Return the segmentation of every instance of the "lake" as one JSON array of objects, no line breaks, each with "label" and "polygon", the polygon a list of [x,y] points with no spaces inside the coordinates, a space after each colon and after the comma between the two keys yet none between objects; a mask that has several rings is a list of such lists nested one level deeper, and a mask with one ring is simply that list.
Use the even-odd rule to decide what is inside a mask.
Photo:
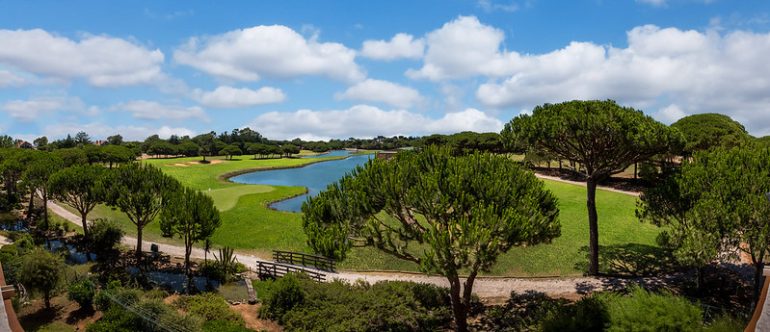
[{"label": "lake", "polygon": [[[281,169],[273,170],[259,171],[243,174],[229,179],[235,183],[252,184],[262,184],[280,186],[300,186],[308,188],[308,194],[298,196],[274,203],[270,205],[274,209],[283,211],[300,212],[302,204],[306,199],[308,195],[314,195],[323,190],[330,184],[337,181],[357,166],[365,164],[374,155],[356,155],[340,160],[336,160],[321,162],[298,168]],[[347,151],[333,151],[327,154],[321,156],[341,156],[348,155]]]}]

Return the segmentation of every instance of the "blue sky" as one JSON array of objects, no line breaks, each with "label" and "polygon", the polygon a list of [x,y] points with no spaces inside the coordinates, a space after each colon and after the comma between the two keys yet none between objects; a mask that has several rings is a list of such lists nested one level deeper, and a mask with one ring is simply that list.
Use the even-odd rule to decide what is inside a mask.
[{"label": "blue sky", "polygon": [[750,133],[758,136],[770,133],[770,3],[757,0],[601,0],[579,1],[512,0],[382,1],[224,1],[0,1],[0,132],[29,140],[44,134],[53,139],[82,130],[99,139],[118,132],[130,139],[142,139],[149,135],[194,134],[248,126],[273,139],[317,139],[446,133],[464,130],[497,131],[511,118],[542,103],[579,99],[612,99],[637,108],[667,124],[685,115],[707,112],[725,113],[745,124]]}]

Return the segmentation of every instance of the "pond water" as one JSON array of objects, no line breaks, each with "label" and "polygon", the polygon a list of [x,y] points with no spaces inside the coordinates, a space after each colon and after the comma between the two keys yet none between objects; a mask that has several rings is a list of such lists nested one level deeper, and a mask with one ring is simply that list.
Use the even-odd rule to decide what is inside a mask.
[{"label": "pond water", "polygon": [[[65,252],[66,254],[65,258],[67,263],[74,264],[85,264],[88,260],[87,253],[79,251],[77,247],[71,244],[66,244],[59,240],[50,240],[50,251],[55,253],[60,252]],[[96,260],[96,255],[91,253],[91,260]]]},{"label": "pond water", "polygon": [[[321,162],[298,168],[280,169],[276,170],[258,171],[237,176],[230,179],[232,182],[247,184],[262,184],[280,186],[302,186],[308,188],[308,194],[301,195],[271,204],[271,207],[277,210],[295,212],[300,212],[302,204],[306,199],[308,195],[314,195],[323,190],[330,184],[338,180],[357,166],[365,164],[373,156],[369,155],[354,155],[345,159]],[[330,153],[347,153],[347,151],[333,151],[324,156],[334,156]]]},{"label": "pond water", "polygon": [[302,157],[303,158],[319,158],[323,157],[344,156],[349,156],[350,152],[347,150],[335,150],[331,151],[315,155],[310,155]]}]

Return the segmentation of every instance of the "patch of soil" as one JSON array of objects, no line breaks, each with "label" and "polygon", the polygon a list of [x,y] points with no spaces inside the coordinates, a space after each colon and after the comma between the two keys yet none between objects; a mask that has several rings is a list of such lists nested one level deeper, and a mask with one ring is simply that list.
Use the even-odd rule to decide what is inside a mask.
[{"label": "patch of soil", "polygon": [[176,164],[172,164],[172,166],[181,167],[186,167],[190,166],[188,164],[180,163],[174,163]]},{"label": "patch of soil", "polygon": [[77,303],[73,301],[69,301],[65,296],[58,296],[51,299],[52,309],[46,309],[42,300],[38,299],[34,300],[19,310],[19,319],[24,329],[30,331],[34,331],[45,325],[52,323],[57,322],[69,325],[79,331],[84,331],[86,327],[101,318],[102,313],[91,310],[87,310],[81,309]]},{"label": "patch of soil", "polygon": [[258,318],[258,312],[261,305],[259,304],[254,305],[244,304],[240,304],[238,305],[230,305],[231,309],[239,313],[243,317],[246,327],[258,331],[278,332],[283,331],[281,326],[274,322],[269,320],[263,320]]}]

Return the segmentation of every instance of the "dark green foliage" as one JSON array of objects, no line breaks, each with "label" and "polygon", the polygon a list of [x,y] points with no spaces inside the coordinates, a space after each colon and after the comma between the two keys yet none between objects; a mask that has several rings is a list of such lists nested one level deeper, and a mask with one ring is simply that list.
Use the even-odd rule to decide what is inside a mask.
[{"label": "dark green foliage", "polygon": [[[371,285],[364,283],[349,284],[339,281],[328,283],[317,283],[305,278],[290,277],[289,281],[278,280],[273,285],[263,304],[261,315],[273,318],[281,322],[287,331],[423,331],[446,329],[451,321],[451,314],[448,309],[449,301],[448,290],[429,285],[401,282],[382,282]],[[280,301],[273,298],[280,297]]]},{"label": "dark green foliage", "polygon": [[68,205],[78,211],[80,215],[85,237],[88,238],[90,234],[87,223],[87,215],[98,204],[104,201],[105,189],[105,178],[106,171],[103,166],[91,165],[76,165],[58,171],[51,176],[48,184],[50,193],[52,197],[61,202]]},{"label": "dark green foliage", "polygon": [[253,330],[247,328],[241,323],[236,322],[229,320],[214,319],[216,320],[209,320],[204,323],[202,328],[204,332],[253,332]]},{"label": "dark green foliage", "polygon": [[[141,299],[133,303],[125,302],[135,311],[130,311],[119,305],[113,305],[105,312],[103,317],[93,324],[87,326],[87,331],[91,332],[124,331],[145,331],[149,332],[175,330],[183,329],[189,331],[195,331],[200,330],[201,322],[193,317],[181,315],[160,300]],[[135,312],[141,312],[142,316],[139,315]]]},{"label": "dark green foliage", "polygon": [[65,149],[58,149],[51,152],[56,155],[63,160],[64,167],[68,167],[78,165],[83,165],[88,163],[88,157],[83,149],[75,148],[69,148]]},{"label": "dark green foliage", "polygon": [[688,156],[698,151],[705,150],[718,147],[729,148],[746,145],[751,139],[743,125],[723,114],[711,113],[704,113],[684,117],[672,124],[671,127],[678,129],[683,135],[685,140],[685,144],[682,152]]},{"label": "dark green foliage", "polygon": [[518,149],[531,150],[542,156],[552,156],[559,160],[567,160],[580,164],[585,172],[587,187],[587,205],[589,224],[589,274],[595,275],[599,273],[599,251],[598,218],[596,209],[595,194],[597,183],[612,175],[623,171],[634,163],[644,161],[656,155],[679,149],[682,139],[681,134],[658,122],[641,112],[629,107],[623,107],[612,101],[576,101],[555,104],[545,104],[534,109],[531,115],[521,115],[508,123],[502,133],[507,141],[506,145],[512,150]]},{"label": "dark green foliage", "polygon": [[243,152],[240,147],[236,144],[230,144],[220,151],[220,154],[228,157],[228,159],[232,159],[233,156],[239,156],[244,153]]},{"label": "dark green foliage", "polygon": [[238,325],[243,326],[243,319],[239,314],[230,309],[226,301],[222,296],[212,293],[204,293],[204,294],[192,296],[181,296],[172,304],[175,308],[183,310],[188,314],[199,318],[205,321],[214,321],[214,320],[235,322]]},{"label": "dark green foliage", "polygon": [[603,302],[594,297],[588,297],[580,300],[572,304],[560,307],[556,310],[550,312],[548,317],[541,322],[542,330],[546,332],[582,332],[603,331],[609,323],[609,314]]},{"label": "dark green foliage", "polygon": [[93,300],[95,295],[96,289],[96,285],[91,279],[87,278],[83,278],[71,283],[70,284],[67,289],[67,295],[69,299],[78,303],[81,308],[88,309],[93,309]]},{"label": "dark green foliage", "polygon": [[114,265],[120,253],[118,247],[125,232],[120,228],[116,222],[109,220],[101,219],[97,219],[90,224],[91,234],[91,238],[89,242],[89,247],[92,252],[96,254],[97,261],[104,269],[108,269]]},{"label": "dark green foliage", "polygon": [[698,331],[703,328],[702,315],[702,310],[696,305],[681,297],[675,296],[669,293],[657,293],[649,292],[641,288],[633,288],[627,296],[611,293],[603,293],[597,298],[605,304],[610,322],[608,331],[612,332],[617,331]]},{"label": "dark green foliage", "polygon": [[60,287],[63,280],[65,266],[63,258],[57,255],[51,253],[41,248],[36,248],[20,257],[20,261],[17,276],[19,281],[24,285],[27,290],[42,294],[45,302],[46,308],[50,308],[50,300],[56,293]]},{"label": "dark green foliage", "polygon": [[[459,330],[464,330],[465,317],[470,305],[473,283],[478,272],[487,270],[495,263],[498,256],[514,246],[547,242],[561,234],[556,199],[533,174],[503,156],[486,153],[455,157],[448,148],[430,146],[419,152],[404,152],[389,160],[374,160],[357,169],[315,197],[311,197],[303,206],[303,225],[310,246],[318,252],[329,257],[344,258],[347,251],[355,244],[372,246],[395,257],[416,263],[424,272],[435,272],[448,278],[450,285],[453,306]],[[469,276],[463,284],[459,279],[460,269],[467,269]],[[382,211],[387,217],[378,216]]]},{"label": "dark green foliage", "polygon": [[141,163],[130,163],[111,171],[108,177],[109,188],[106,192],[106,200],[107,204],[117,208],[126,214],[128,218],[137,228],[137,236],[136,255],[140,256],[142,249],[142,232],[145,226],[156,219],[158,215],[167,204],[182,187],[177,180],[153,166]]},{"label": "dark green foliage", "polygon": [[[184,188],[171,195],[161,214],[161,229],[164,234],[176,235],[180,238],[184,240],[185,248],[185,271],[189,278],[192,278],[190,267],[190,256],[193,244],[206,239],[210,237],[221,224],[219,213],[210,196],[189,188]],[[188,281],[188,287],[193,285]]]}]

